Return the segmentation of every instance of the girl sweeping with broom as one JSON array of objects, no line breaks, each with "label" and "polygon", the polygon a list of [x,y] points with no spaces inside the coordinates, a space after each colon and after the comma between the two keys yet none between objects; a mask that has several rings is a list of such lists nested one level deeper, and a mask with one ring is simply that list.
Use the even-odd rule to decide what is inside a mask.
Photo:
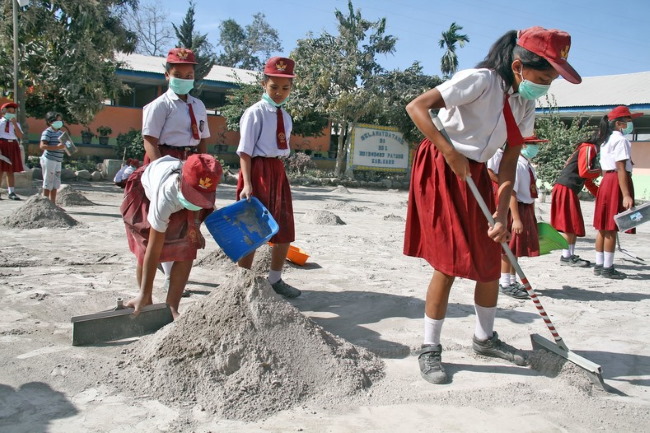
[{"label": "girl sweeping with broom", "polygon": [[[508,206],[523,137],[533,135],[535,99],[546,94],[552,81],[560,75],[572,83],[580,83],[581,77],[567,62],[571,39],[568,33],[558,30],[534,27],[521,31],[509,31],[492,46],[486,58],[476,68],[459,72],[450,80],[416,98],[406,108],[414,123],[426,137],[419,146],[413,164],[408,204],[404,249],[406,255],[423,258],[435,269],[426,296],[423,345],[417,353],[422,377],[432,383],[444,383],[449,380],[441,363],[440,335],[447,309],[449,295],[455,276],[476,280],[474,296],[477,319],[473,339],[473,349],[478,354],[505,359],[519,365],[525,365],[526,361],[522,353],[501,341],[493,328],[496,311],[500,270],[500,243],[510,238],[506,227]],[[507,140],[507,144],[499,169],[499,197],[494,226],[487,228],[485,217],[465,181],[467,176],[471,176],[491,210],[495,211],[495,201],[485,163]],[[439,116],[453,143],[449,144],[432,123],[429,109],[440,109]]]}]

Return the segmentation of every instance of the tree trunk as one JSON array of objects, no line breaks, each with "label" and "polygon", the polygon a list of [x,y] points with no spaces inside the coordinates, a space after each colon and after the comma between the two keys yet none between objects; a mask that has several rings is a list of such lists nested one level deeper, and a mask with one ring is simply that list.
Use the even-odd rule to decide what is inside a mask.
[{"label": "tree trunk", "polygon": [[344,121],[339,124],[339,131],[337,151],[337,156],[335,168],[335,176],[339,179],[343,177],[344,172],[343,167],[345,162],[346,154],[346,149],[345,144],[347,133],[347,122]]}]

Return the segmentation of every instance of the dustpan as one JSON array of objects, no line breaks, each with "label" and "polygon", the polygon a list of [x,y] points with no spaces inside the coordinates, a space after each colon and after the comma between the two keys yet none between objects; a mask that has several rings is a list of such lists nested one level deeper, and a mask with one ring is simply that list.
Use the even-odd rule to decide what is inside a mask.
[{"label": "dustpan", "polygon": [[540,255],[547,254],[554,250],[564,249],[568,249],[568,243],[564,237],[555,229],[549,224],[545,222],[538,222],[537,224],[539,241],[539,247]]},{"label": "dustpan", "polygon": [[270,213],[257,198],[251,196],[250,200],[241,200],[220,209],[210,214],[205,221],[206,227],[217,243],[228,257],[235,262],[250,254],[266,242],[279,231],[279,226]]}]

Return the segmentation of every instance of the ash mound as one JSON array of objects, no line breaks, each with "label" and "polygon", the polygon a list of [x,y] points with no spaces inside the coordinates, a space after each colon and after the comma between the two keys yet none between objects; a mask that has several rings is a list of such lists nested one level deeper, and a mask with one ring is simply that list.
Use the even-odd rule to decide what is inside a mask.
[{"label": "ash mound", "polygon": [[256,277],[254,272],[242,269],[237,272],[216,292],[195,304],[175,322],[154,335],[141,339],[132,349],[134,359],[130,367],[136,369],[124,383],[139,390],[149,389],[153,397],[168,401],[193,402],[218,416],[231,419],[257,420],[307,401],[318,403],[334,403],[344,396],[357,393],[383,377],[383,362],[372,353],[326,331],[300,313],[297,309],[274,293],[265,277]]},{"label": "ash mound", "polygon": [[92,206],[96,204],[88,199],[80,192],[74,189],[68,185],[65,185],[57,192],[56,203],[61,206]]},{"label": "ash mound", "polygon": [[10,215],[4,218],[2,224],[11,228],[34,229],[47,227],[50,228],[69,228],[80,223],[65,212],[65,211],[58,207],[48,199],[41,195],[36,195],[29,198],[22,206],[18,208]]}]

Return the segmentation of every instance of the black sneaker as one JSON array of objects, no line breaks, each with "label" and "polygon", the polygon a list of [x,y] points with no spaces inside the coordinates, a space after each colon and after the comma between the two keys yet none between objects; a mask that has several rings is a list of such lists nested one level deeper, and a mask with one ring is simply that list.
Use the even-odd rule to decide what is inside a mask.
[{"label": "black sneaker", "polygon": [[598,264],[594,265],[594,275],[599,276],[602,274],[603,266],[604,265],[596,265]]},{"label": "black sneaker", "polygon": [[601,271],[600,276],[610,279],[622,280],[623,279],[627,278],[627,275],[615,269],[614,266],[610,266],[612,267],[603,267]]},{"label": "black sneaker", "polygon": [[582,259],[578,256],[577,255],[573,255],[567,258],[566,258],[562,256],[560,258],[560,264],[564,266],[581,267],[590,267],[591,263],[590,261]]},{"label": "black sneaker", "polygon": [[13,192],[12,192],[8,194],[8,198],[11,200],[20,201],[21,199]]},{"label": "black sneaker", "polygon": [[421,348],[413,353],[417,355],[421,374],[422,377],[427,381],[434,384],[442,384],[448,382],[448,377],[441,363],[441,355],[442,349],[441,345],[426,344],[421,346]]},{"label": "black sneaker", "polygon": [[493,332],[492,338],[482,341],[478,340],[474,335],[472,347],[474,351],[478,354],[485,356],[504,359],[518,365],[523,366],[527,365],[527,360],[525,354],[521,351],[501,341],[498,337],[497,332]]},{"label": "black sneaker", "polygon": [[512,297],[516,299],[529,299],[529,296],[524,286],[519,283],[515,282],[507,286],[499,285],[500,291],[505,295]]},{"label": "black sneaker", "polygon": [[279,281],[271,285],[274,291],[279,294],[287,298],[293,298],[297,297],[301,295],[301,291],[298,289],[286,283],[281,279]]}]

